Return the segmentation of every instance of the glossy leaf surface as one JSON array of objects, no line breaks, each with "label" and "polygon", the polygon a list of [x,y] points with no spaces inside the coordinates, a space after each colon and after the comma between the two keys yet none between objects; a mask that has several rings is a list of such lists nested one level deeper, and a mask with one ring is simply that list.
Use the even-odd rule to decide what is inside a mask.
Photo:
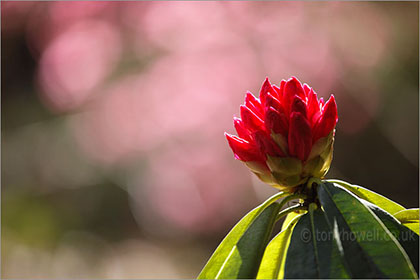
[{"label": "glossy leaf surface", "polygon": [[216,250],[198,277],[200,279],[226,279],[255,278],[266,244],[267,245],[280,205],[277,203],[267,205],[262,205],[253,210],[244,217],[231,231],[225,238]]},{"label": "glossy leaf surface", "polygon": [[340,180],[326,180],[329,182],[337,184],[351,192],[357,196],[378,206],[385,210],[389,213],[393,215],[396,213],[405,209],[404,207],[397,203],[377,193],[360,186],[351,184]]},{"label": "glossy leaf surface", "polygon": [[284,228],[282,230],[278,235],[274,237],[268,245],[264,253],[256,279],[279,279],[283,277],[284,271],[283,267],[285,262],[286,254],[290,241],[291,234],[294,227],[297,222],[302,214],[292,213],[288,215],[283,223]]},{"label": "glossy leaf surface", "polygon": [[342,252],[347,263],[350,269],[352,278],[418,278],[407,255],[399,243],[377,216],[354,195],[345,189],[339,186],[328,182],[324,182],[318,186],[318,196],[326,214],[328,223],[338,228],[339,240],[338,247],[342,248]]},{"label": "glossy leaf surface", "polygon": [[414,268],[418,275],[419,271],[419,236],[414,232],[402,224],[390,214],[376,205],[370,203],[366,201],[363,201],[366,206],[373,211],[375,215],[379,218],[393,235],[396,238],[407,254]]},{"label": "glossy leaf surface", "polygon": [[294,229],[288,250],[284,270],[284,278],[303,279],[326,278],[349,278],[350,276],[345,266],[345,260],[341,255],[334,239],[333,232],[325,217],[324,212],[320,209],[314,210],[310,209],[308,213],[302,216],[299,220]]},{"label": "glossy leaf surface", "polygon": [[398,220],[403,223],[416,222],[418,223],[419,219],[419,209],[417,208],[413,209],[408,209],[402,210],[394,214],[394,217]]}]

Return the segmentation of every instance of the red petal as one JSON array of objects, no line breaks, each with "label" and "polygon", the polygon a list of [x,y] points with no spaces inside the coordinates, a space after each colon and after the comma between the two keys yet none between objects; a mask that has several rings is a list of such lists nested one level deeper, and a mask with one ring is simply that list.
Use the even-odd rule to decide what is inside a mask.
[{"label": "red petal", "polygon": [[306,118],[307,118],[307,107],[305,103],[299,96],[295,96],[291,107],[291,113],[295,112],[299,112],[300,113]]},{"label": "red petal", "polygon": [[318,119],[320,115],[320,106],[318,102],[317,95],[312,89],[311,89],[309,93],[308,104],[307,106],[308,110],[308,120],[310,121],[311,125],[311,127],[315,127],[314,126],[318,120]]},{"label": "red petal", "polygon": [[282,80],[280,83],[279,87],[280,89],[278,93],[279,97],[279,100],[282,101],[283,99],[284,94],[284,90],[286,82],[285,80]]},{"label": "red petal", "polygon": [[286,137],[287,137],[288,131],[288,122],[286,117],[284,113],[278,111],[272,107],[270,107],[267,111],[265,117],[265,123],[267,131],[271,132],[272,131],[275,133],[279,133]]},{"label": "red petal", "polygon": [[305,100],[305,96],[304,91],[301,84],[297,78],[293,77],[286,82],[283,95],[284,106],[286,110],[286,112],[290,112],[290,108],[292,101],[293,101],[295,96],[298,96]]},{"label": "red petal", "polygon": [[250,141],[251,139],[250,134],[249,136],[249,131],[245,128],[244,124],[240,118],[238,118],[234,117],[234,126],[237,132],[239,137],[247,141]]},{"label": "red petal", "polygon": [[245,106],[247,107],[258,116],[261,118],[262,118],[263,114],[263,109],[261,104],[259,100],[255,98],[255,97],[252,93],[248,92],[246,93],[245,102]]},{"label": "red petal", "polygon": [[272,85],[272,87],[274,90],[273,96],[278,99],[279,99],[280,93],[280,88],[276,85]]},{"label": "red petal", "polygon": [[253,135],[254,138],[258,148],[263,154],[273,156],[284,156],[284,155],[279,146],[272,140],[270,136],[266,133],[262,131],[256,131]]},{"label": "red petal", "polygon": [[319,111],[315,113],[310,120],[311,126],[311,127],[313,130],[314,132],[314,130],[317,125],[317,123],[318,123],[321,116],[321,111],[320,113]]},{"label": "red petal", "polygon": [[314,137],[313,142],[317,141],[318,139],[326,136],[333,130],[336,125],[337,121],[338,121],[337,108],[335,100],[334,95],[331,95],[331,96],[324,106],[322,112],[321,116],[318,122],[315,127],[314,133]]},{"label": "red petal", "polygon": [[306,97],[309,97],[309,93],[311,92],[311,88],[305,83],[303,86],[304,94],[305,92]]},{"label": "red petal", "polygon": [[281,104],[279,100],[270,94],[267,94],[264,105],[265,110],[266,110],[271,107],[276,108],[274,109],[279,110],[283,111],[282,105]]},{"label": "red petal", "polygon": [[259,96],[262,104],[266,103],[265,102],[265,98],[267,94],[268,93],[272,93],[273,95],[275,91],[274,90],[271,85],[267,77],[264,82],[260,91],[260,95]]},{"label": "red petal", "polygon": [[288,138],[289,150],[290,155],[297,157],[301,160],[305,161],[309,155],[312,147],[312,134],[310,125],[306,118],[302,114],[298,112],[292,112],[290,120],[290,126]]},{"label": "red petal", "polygon": [[243,122],[245,127],[250,131],[261,130],[263,129],[264,125],[263,121],[254,113],[247,107],[241,104],[240,109],[241,118]]},{"label": "red petal", "polygon": [[263,156],[254,145],[251,144],[247,141],[236,136],[225,133],[225,136],[234,154],[236,159],[243,161],[253,161],[260,162],[264,164],[265,164],[265,160]]}]

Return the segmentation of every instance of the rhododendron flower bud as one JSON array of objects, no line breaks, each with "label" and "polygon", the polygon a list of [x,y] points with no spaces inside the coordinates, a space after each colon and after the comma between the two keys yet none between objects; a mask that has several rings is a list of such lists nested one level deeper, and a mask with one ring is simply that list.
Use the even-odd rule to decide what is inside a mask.
[{"label": "rhododendron flower bud", "polygon": [[333,94],[325,104],[323,99],[318,99],[316,92],[306,84],[303,85],[293,76],[288,81],[282,80],[279,86],[270,83],[268,77],[263,84],[258,99],[249,92],[245,95],[245,104],[240,106],[240,118],[234,118],[234,126],[237,132],[238,136],[225,133],[227,139],[236,159],[243,161],[261,180],[281,190],[292,191],[295,187],[304,183],[311,177],[322,178],[328,171],[331,163],[335,128],[338,119],[336,103]]}]

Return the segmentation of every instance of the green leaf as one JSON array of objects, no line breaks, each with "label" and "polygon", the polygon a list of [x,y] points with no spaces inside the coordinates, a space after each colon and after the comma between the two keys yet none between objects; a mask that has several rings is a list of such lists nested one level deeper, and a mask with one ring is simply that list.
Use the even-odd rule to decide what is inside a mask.
[{"label": "green leaf", "polygon": [[399,243],[377,216],[354,195],[338,185],[327,182],[318,185],[318,197],[324,209],[329,224],[339,229],[338,247],[342,249],[342,253],[351,271],[352,278],[418,278],[407,255]]},{"label": "green leaf", "polygon": [[411,223],[402,223],[402,224],[416,233],[417,233],[418,236],[419,234],[419,229],[420,225],[419,222],[415,222]]},{"label": "green leaf", "polygon": [[266,248],[260,266],[256,279],[273,279],[282,278],[281,272],[285,262],[285,257],[290,241],[290,237],[293,229],[299,218],[303,214],[299,214],[294,212],[289,214],[283,224],[283,227],[281,232],[273,238]]},{"label": "green leaf", "polygon": [[335,180],[325,180],[328,182],[337,184],[341,186],[349,191],[353,193],[357,196],[378,206],[385,210],[389,213],[393,215],[400,211],[405,210],[405,208],[399,204],[379,194],[367,189],[357,185],[353,185],[343,181],[333,179]]},{"label": "green leaf", "polygon": [[413,231],[418,235],[419,235],[419,227],[420,229],[419,220],[419,210],[418,208],[414,208],[412,209],[408,209],[400,211],[394,214],[394,217],[400,221],[403,225],[409,228]]},{"label": "green leaf", "polygon": [[293,231],[289,247],[287,251],[287,256],[284,269],[284,278],[296,278],[300,279],[317,278],[348,278],[350,277],[345,267],[345,263],[334,240],[332,229],[327,222],[322,209],[314,209],[315,204],[312,204],[309,209],[309,213],[305,214],[300,218]]},{"label": "green leaf", "polygon": [[266,208],[251,225],[241,237],[238,243],[234,246],[214,279],[229,279],[250,278],[254,278],[258,270],[263,253],[270,237],[277,213],[279,209],[279,204],[275,203]]},{"label": "green leaf", "polygon": [[402,223],[412,223],[419,222],[419,208],[411,208],[413,209],[408,209],[402,210],[394,214],[394,217]]},{"label": "green leaf", "polygon": [[237,278],[251,278],[255,277],[264,249],[268,241],[275,219],[280,207],[278,203],[273,202],[280,198],[289,195],[285,193],[277,193],[262,204],[250,212],[238,222],[220,244],[208,261],[198,277],[200,279]]},{"label": "green leaf", "polygon": [[417,223],[402,223],[402,225],[403,225],[410,229],[418,235],[419,235],[419,231],[420,225],[417,221]]},{"label": "green leaf", "polygon": [[282,226],[281,231],[285,230],[289,225],[291,221],[292,221],[298,216],[302,215],[304,213],[291,212],[293,213],[289,213],[284,220]]},{"label": "green leaf", "polygon": [[288,214],[283,222],[281,230],[282,231],[288,227],[289,223],[295,219],[296,217],[300,216],[305,213],[307,212],[305,211],[295,211]]},{"label": "green leaf", "polygon": [[419,236],[414,232],[400,223],[397,219],[387,212],[376,205],[366,201],[361,200],[368,208],[372,210],[377,217],[381,220],[388,229],[398,241],[405,251],[409,257],[412,264],[418,275],[419,272]]}]

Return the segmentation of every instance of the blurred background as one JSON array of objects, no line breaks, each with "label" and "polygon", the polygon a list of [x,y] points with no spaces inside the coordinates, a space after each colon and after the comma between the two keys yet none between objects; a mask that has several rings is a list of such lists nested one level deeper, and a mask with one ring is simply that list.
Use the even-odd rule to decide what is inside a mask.
[{"label": "blurred background", "polygon": [[419,207],[419,2],[88,2],[13,2],[1,1],[1,171],[2,278],[195,278],[217,245],[238,219],[275,191],[257,180],[241,162],[235,160],[223,135],[224,130],[233,133],[232,116],[238,114],[247,89],[257,95],[266,75],[274,84],[293,75],[312,86],[323,98],[335,93],[339,111],[334,158],[328,178],[338,178],[370,188],[408,207]]}]

